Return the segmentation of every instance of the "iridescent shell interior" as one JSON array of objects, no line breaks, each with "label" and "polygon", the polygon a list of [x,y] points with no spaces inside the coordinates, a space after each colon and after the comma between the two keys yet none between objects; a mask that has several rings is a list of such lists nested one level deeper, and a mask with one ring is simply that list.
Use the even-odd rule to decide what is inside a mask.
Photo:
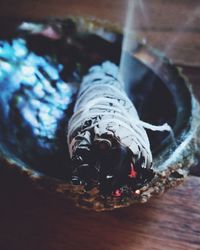
[{"label": "iridescent shell interior", "polygon": [[162,192],[166,189],[179,183],[189,173],[189,168],[195,161],[198,143],[197,136],[199,125],[199,104],[193,96],[191,86],[176,67],[161,53],[145,44],[139,42],[133,52],[125,54],[127,65],[124,72],[129,89],[129,94],[142,120],[157,125],[167,123],[173,128],[173,136],[166,132],[148,132],[154,159],[153,166],[157,174],[152,182],[143,187],[138,195],[130,199],[110,199],[106,200],[99,196],[97,191],[87,192],[81,187],[74,186],[69,183],[71,172],[66,136],[67,123],[73,111],[73,106],[82,77],[92,65],[99,64],[107,60],[119,64],[123,36],[118,29],[105,22],[80,18],[68,18],[64,20],[51,20],[32,22],[14,22],[11,31],[6,34],[0,34],[1,43],[0,54],[0,88],[1,92],[0,103],[0,141],[1,161],[9,167],[15,167],[21,172],[30,176],[35,183],[62,194],[67,198],[74,200],[77,205],[90,209],[99,210],[107,210],[119,207],[123,207],[135,202],[145,202],[153,195]]}]

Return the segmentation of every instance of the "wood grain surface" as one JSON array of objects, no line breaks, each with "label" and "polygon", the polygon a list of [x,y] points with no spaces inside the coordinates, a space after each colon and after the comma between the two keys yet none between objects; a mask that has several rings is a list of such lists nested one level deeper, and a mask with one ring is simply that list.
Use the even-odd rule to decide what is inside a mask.
[{"label": "wood grain surface", "polygon": [[[175,63],[193,66],[200,66],[200,5],[199,0],[143,0],[143,5],[141,5],[141,11],[135,11],[134,26],[140,39],[145,38],[149,44],[164,51]],[[43,19],[49,17],[55,17],[64,18],[69,15],[93,17],[109,21],[113,24],[123,27],[127,13],[127,6],[128,0],[102,0],[98,1],[90,0],[20,0],[0,0],[0,17],[9,17],[35,19]]]},{"label": "wood grain surface", "polygon": [[93,212],[80,209],[75,207],[67,200],[45,190],[40,190],[33,186],[29,180],[8,169],[0,168],[0,250],[37,250],[92,249],[96,250],[101,249],[149,250],[161,250],[177,249],[181,250],[196,249],[200,249],[200,179],[197,177],[188,177],[184,184],[145,204],[141,205],[134,205],[128,208],[116,210],[111,212]]}]

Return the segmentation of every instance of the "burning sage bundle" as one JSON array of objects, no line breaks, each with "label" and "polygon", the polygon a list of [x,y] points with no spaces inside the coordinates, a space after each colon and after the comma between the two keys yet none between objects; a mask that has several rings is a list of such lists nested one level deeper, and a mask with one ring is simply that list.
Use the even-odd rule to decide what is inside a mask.
[{"label": "burning sage bundle", "polygon": [[154,176],[154,172],[152,168],[152,155],[149,140],[145,128],[155,130],[170,130],[169,126],[165,124],[162,126],[155,126],[141,121],[133,104],[128,97],[124,90],[124,84],[119,75],[118,67],[114,64],[110,62],[105,62],[100,66],[94,66],[89,70],[89,74],[85,76],[81,85],[75,106],[74,113],[69,122],[68,127],[68,142],[70,155],[72,162],[72,184],[84,185],[86,190],[90,190],[97,187],[101,195],[108,196],[115,196],[132,195],[147,182],[151,181]]}]

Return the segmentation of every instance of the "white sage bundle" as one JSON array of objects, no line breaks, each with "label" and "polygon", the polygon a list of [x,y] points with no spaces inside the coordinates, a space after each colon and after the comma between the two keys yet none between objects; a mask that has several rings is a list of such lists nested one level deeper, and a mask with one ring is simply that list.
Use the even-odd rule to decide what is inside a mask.
[{"label": "white sage bundle", "polygon": [[90,186],[95,185],[99,185],[103,193],[109,193],[117,190],[117,194],[121,194],[122,189],[129,189],[132,191],[141,186],[145,180],[153,178],[153,171],[151,170],[152,162],[152,155],[149,140],[146,132],[144,128],[155,130],[169,130],[168,125],[156,126],[141,121],[133,104],[128,97],[124,90],[124,84],[119,75],[118,67],[110,62],[106,62],[99,66],[94,66],[89,70],[89,74],[85,76],[81,85],[75,106],[74,113],[69,122],[68,127],[68,143],[73,170],[73,182],[79,184],[83,182]]}]

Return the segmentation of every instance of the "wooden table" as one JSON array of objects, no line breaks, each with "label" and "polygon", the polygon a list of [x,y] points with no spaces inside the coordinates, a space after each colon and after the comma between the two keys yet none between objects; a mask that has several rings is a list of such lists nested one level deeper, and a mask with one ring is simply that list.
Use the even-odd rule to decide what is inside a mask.
[{"label": "wooden table", "polygon": [[135,249],[144,250],[166,250],[173,249],[184,250],[193,249],[200,250],[200,178],[191,176],[186,179],[184,184],[145,204],[141,205],[134,205],[128,208],[116,210],[111,212],[92,212],[76,208],[68,201],[46,190],[37,189],[29,180],[10,170],[6,169],[0,169],[0,249],[3,250],[71,250],[86,249],[103,250],[122,249],[131,250]]},{"label": "wooden table", "polygon": [[[128,208],[118,210],[111,212],[95,213],[76,208],[68,201],[55,194],[39,189],[32,184],[28,179],[23,177],[13,170],[8,169],[2,166],[0,170],[0,250],[36,250],[89,249],[94,250],[99,249],[152,250],[156,249],[161,250],[176,249],[181,250],[200,249],[200,177],[200,168],[196,167],[193,172],[196,176],[189,176],[182,185],[143,205],[134,205]],[[150,10],[150,23],[148,29],[144,27],[138,30],[139,34],[146,36],[151,44],[162,49],[166,44],[166,40],[171,41],[176,33],[178,24],[184,21],[186,16],[190,18],[186,26],[179,35],[175,44],[169,54],[177,64],[186,65],[185,72],[193,84],[196,96],[200,99],[200,42],[199,17],[194,10],[199,10],[199,1],[180,0],[168,1],[155,0],[148,2],[147,6]],[[108,1],[104,0],[98,2],[91,0],[70,0],[66,1],[60,0],[55,1],[51,0],[30,1],[1,0],[0,11],[1,16],[37,18],[52,16],[65,17],[68,13],[82,15],[91,15],[117,22],[122,25],[125,16],[123,0]]]}]

